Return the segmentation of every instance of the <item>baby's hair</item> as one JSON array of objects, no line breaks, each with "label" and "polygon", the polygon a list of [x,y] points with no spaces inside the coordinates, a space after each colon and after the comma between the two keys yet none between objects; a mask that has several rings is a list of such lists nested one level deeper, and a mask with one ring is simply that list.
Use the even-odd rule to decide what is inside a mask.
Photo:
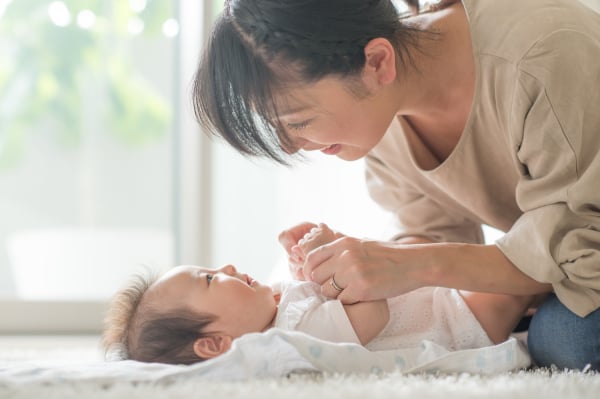
[{"label": "baby's hair", "polygon": [[211,335],[206,329],[212,322],[216,320],[216,316],[211,314],[199,314],[187,309],[177,309],[166,312],[157,310],[153,305],[152,301],[144,300],[145,294],[158,278],[157,274],[148,270],[133,275],[128,284],[114,295],[110,302],[105,322],[105,326],[102,340],[107,360],[119,360],[128,359],[146,362],[155,362],[173,364],[191,364],[206,360],[197,356],[193,349],[194,342],[199,338]]},{"label": "baby's hair", "polygon": [[129,358],[129,350],[128,339],[132,324],[137,315],[140,304],[144,295],[150,286],[158,279],[158,275],[146,268],[144,271],[131,276],[129,282],[111,298],[106,316],[104,322],[104,329],[102,338],[102,342],[107,358],[115,360],[119,358]]}]

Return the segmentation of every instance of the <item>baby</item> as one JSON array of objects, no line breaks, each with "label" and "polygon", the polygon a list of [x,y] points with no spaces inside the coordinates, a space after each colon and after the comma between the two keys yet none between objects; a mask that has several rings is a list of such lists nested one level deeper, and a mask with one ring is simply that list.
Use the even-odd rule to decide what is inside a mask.
[{"label": "baby", "polygon": [[[532,303],[533,297],[525,297],[467,292],[437,287],[422,288],[394,298],[345,305],[322,295],[319,284],[303,281],[285,281],[276,286],[265,285],[240,272],[232,265],[214,269],[186,265],[173,268],[159,278],[136,277],[130,286],[118,292],[111,300],[103,340],[107,352],[119,346],[128,358],[140,361],[179,364],[190,364],[212,358],[226,352],[236,338],[248,333],[261,332],[273,327],[302,331],[323,340],[361,344],[370,350],[382,350],[415,347],[423,340],[430,340],[451,350],[461,350],[488,346],[506,340],[514,327]],[[320,224],[307,239],[329,242],[340,235]]]}]

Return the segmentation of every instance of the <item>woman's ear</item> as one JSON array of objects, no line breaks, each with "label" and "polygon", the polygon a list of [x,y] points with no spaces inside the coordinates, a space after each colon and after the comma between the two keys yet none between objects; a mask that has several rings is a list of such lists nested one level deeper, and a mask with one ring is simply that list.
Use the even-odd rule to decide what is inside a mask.
[{"label": "woman's ear", "polygon": [[230,349],[232,342],[232,337],[227,335],[215,335],[199,338],[194,342],[193,349],[197,356],[203,359],[210,359],[224,353]]},{"label": "woman's ear", "polygon": [[365,66],[363,72],[369,80],[379,85],[386,85],[396,80],[396,53],[395,49],[388,39],[380,38],[375,38],[368,42],[364,49],[365,55]]}]

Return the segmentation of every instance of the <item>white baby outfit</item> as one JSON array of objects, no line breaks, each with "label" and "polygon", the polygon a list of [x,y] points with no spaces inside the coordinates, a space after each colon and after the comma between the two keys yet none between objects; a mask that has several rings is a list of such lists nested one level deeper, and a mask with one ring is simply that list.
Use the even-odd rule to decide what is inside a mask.
[{"label": "white baby outfit", "polygon": [[[391,319],[380,334],[365,346],[374,351],[418,347],[423,340],[433,341],[449,350],[458,350],[485,347],[493,344],[456,289],[426,287],[387,300]],[[318,284],[310,282],[292,281],[283,281],[273,288],[282,293],[274,326],[284,329],[301,331],[321,339],[334,342],[360,343],[341,302],[337,300],[332,300],[322,295]]]}]

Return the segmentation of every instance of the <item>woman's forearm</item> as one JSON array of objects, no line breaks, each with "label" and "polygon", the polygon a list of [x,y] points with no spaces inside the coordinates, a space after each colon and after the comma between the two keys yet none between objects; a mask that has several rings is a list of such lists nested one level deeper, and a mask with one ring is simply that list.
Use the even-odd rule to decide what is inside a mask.
[{"label": "woman's forearm", "polygon": [[[425,243],[423,239],[411,242],[407,239],[397,242],[363,240],[350,237],[344,237],[313,250],[307,255],[303,268],[304,275],[311,280],[322,285],[323,293],[330,297],[339,299],[346,304],[394,297],[422,287],[431,286],[439,286],[471,291],[518,295],[531,295],[552,291],[551,285],[539,283],[522,272],[506,258],[495,245],[458,244],[454,243]],[[334,276],[339,286],[343,288],[342,292],[330,287],[329,280]]]},{"label": "woman's forearm", "polygon": [[486,245],[447,243],[437,243],[416,246],[412,249],[421,252],[419,256],[421,264],[416,266],[416,274],[423,286],[441,286],[473,291],[519,295],[528,295],[549,292],[553,289],[550,284],[538,282],[521,271],[494,245]]}]

